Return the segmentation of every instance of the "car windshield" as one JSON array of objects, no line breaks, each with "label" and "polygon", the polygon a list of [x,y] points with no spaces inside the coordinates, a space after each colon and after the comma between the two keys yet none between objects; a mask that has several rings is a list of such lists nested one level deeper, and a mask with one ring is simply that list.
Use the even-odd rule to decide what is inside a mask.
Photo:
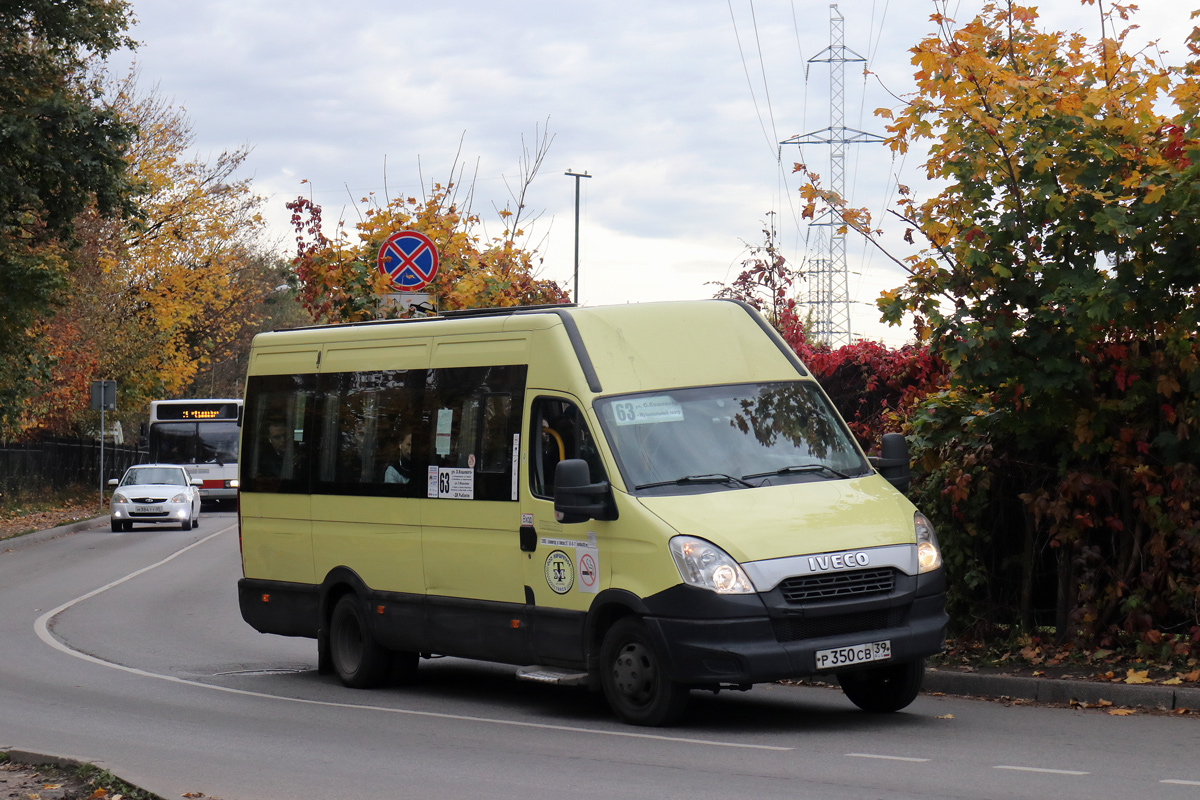
[{"label": "car windshield", "polygon": [[596,404],[606,434],[628,488],[670,493],[741,489],[797,481],[842,479],[870,473],[870,468],[818,386],[812,381],[707,387],[605,398]]},{"label": "car windshield", "polygon": [[128,471],[121,482],[121,486],[134,485],[149,485],[156,484],[163,485],[186,486],[188,482],[182,469],[151,467],[143,468],[133,468]]}]

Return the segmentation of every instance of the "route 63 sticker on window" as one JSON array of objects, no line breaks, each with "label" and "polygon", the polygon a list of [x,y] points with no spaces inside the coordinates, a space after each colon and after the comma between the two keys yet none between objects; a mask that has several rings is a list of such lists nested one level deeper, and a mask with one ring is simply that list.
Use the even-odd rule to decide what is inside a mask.
[{"label": "route 63 sticker on window", "polygon": [[575,579],[573,561],[563,550],[554,550],[547,557],[544,568],[546,581],[549,587],[557,594],[565,594],[572,589]]}]

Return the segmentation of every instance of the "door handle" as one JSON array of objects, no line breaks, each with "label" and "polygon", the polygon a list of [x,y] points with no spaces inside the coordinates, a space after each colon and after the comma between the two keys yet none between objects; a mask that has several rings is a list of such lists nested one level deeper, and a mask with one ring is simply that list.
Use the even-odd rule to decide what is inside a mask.
[{"label": "door handle", "polygon": [[519,532],[520,550],[523,552],[527,552],[531,553],[536,551],[537,543],[537,534],[535,528],[531,525],[522,525]]}]

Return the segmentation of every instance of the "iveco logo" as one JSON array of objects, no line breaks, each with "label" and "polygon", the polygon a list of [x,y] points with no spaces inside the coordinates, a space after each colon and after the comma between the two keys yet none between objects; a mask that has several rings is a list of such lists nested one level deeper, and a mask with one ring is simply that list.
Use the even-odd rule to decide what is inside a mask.
[{"label": "iveco logo", "polygon": [[829,555],[812,556],[808,557],[808,564],[811,571],[820,571],[837,570],[869,565],[870,561],[868,553],[860,552],[848,552]]}]

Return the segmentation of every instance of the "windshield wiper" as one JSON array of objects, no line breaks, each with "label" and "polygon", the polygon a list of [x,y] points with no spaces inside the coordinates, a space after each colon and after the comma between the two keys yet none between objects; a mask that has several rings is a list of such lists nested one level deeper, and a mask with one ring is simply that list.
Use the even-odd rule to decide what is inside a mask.
[{"label": "windshield wiper", "polygon": [[743,480],[766,477],[819,472],[827,472],[839,478],[849,478],[849,475],[826,465],[825,464],[806,464],[789,466],[773,471],[751,474],[742,476]]},{"label": "windshield wiper", "polygon": [[650,483],[634,486],[635,490],[639,490],[656,487],[673,485],[733,483],[749,488],[754,488],[754,485],[744,480],[729,475],[718,473],[686,476],[677,479]]}]

